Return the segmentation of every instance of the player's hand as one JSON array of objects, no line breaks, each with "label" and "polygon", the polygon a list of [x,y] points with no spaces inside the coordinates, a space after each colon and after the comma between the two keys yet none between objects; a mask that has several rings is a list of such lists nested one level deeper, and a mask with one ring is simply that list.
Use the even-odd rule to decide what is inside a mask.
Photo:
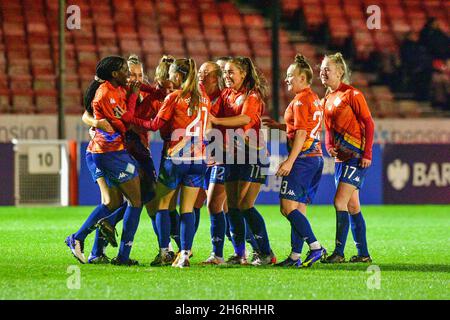
[{"label": "player's hand", "polygon": [[138,94],[140,89],[141,83],[142,82],[137,81],[133,81],[131,82],[130,83],[130,92],[136,94]]},{"label": "player's hand", "polygon": [[114,109],[114,113],[116,118],[121,119],[123,115],[126,111],[119,106],[116,106]]},{"label": "player's hand", "polygon": [[96,122],[96,128],[97,128],[103,131],[108,132],[114,132],[114,130],[110,123],[106,120],[108,119],[101,119]]},{"label": "player's hand", "polygon": [[368,159],[362,158],[360,161],[360,165],[362,168],[366,168],[370,167],[370,166],[372,162],[372,161]]},{"label": "player's hand", "polygon": [[271,129],[280,129],[281,125],[280,123],[270,118],[264,118],[266,119],[262,119],[262,123],[266,126]]},{"label": "player's hand", "polygon": [[334,158],[337,157],[338,153],[336,149],[335,148],[331,148],[327,150],[329,155]]},{"label": "player's hand", "polygon": [[208,114],[208,118],[211,123],[211,124],[216,125],[217,123],[217,118],[211,114]]},{"label": "player's hand", "polygon": [[287,160],[284,160],[280,165],[278,170],[276,174],[276,176],[288,176],[290,172],[292,169],[293,163]]}]

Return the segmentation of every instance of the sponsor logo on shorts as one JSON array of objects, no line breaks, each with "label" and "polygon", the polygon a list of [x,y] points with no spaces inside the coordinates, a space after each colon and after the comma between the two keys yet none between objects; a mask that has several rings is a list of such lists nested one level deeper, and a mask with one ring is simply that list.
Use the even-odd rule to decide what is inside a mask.
[{"label": "sponsor logo on shorts", "polygon": [[293,190],[289,190],[287,194],[290,196],[296,196],[295,192]]},{"label": "sponsor logo on shorts", "polygon": [[129,175],[127,173],[123,172],[121,172],[118,177],[118,179],[122,179],[127,177]]}]

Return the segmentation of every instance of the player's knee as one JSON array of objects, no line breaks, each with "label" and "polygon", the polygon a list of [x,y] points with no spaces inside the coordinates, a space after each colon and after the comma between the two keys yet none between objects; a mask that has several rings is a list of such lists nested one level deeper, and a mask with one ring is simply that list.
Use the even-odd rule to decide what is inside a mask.
[{"label": "player's knee", "polygon": [[113,199],[109,197],[105,197],[102,203],[111,211],[115,210],[115,209],[119,208],[122,203],[122,202],[116,199]]},{"label": "player's knee", "polygon": [[348,212],[351,214],[356,214],[360,212],[360,206],[358,205],[353,204],[349,203],[347,206],[348,208]]},{"label": "player's knee", "polygon": [[291,211],[289,211],[289,209],[283,206],[281,206],[280,209],[280,213],[285,217],[287,217]]},{"label": "player's knee", "polygon": [[335,197],[334,202],[334,206],[337,211],[348,211],[347,204],[347,203],[344,198],[339,197]]},{"label": "player's knee", "polygon": [[254,203],[251,203],[246,201],[242,201],[238,204],[238,208],[240,211],[244,211],[249,209],[253,207],[254,205]]},{"label": "player's knee", "polygon": [[208,212],[211,214],[215,214],[219,212],[223,211],[223,207],[216,202],[209,202],[211,203],[207,203]]},{"label": "player's knee", "polygon": [[131,201],[129,201],[132,207],[140,207],[142,206],[142,202],[140,198],[141,197],[138,197],[134,198],[129,200]]}]

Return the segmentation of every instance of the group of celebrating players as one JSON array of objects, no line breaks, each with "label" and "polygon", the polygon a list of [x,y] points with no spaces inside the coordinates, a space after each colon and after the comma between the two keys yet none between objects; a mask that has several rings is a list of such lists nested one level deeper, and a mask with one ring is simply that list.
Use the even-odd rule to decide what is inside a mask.
[{"label": "group of celebrating players", "polygon": [[[87,262],[120,265],[138,265],[137,261],[129,257],[142,209],[145,205],[158,241],[159,251],[150,266],[189,267],[193,241],[198,228],[201,208],[205,201],[209,212],[212,253],[202,264],[272,265],[286,267],[308,267],[318,261],[325,263],[345,263],[344,250],[350,225],[358,252],[349,262],[372,262],[367,247],[365,222],[360,209],[359,194],[367,169],[371,165],[374,124],[363,94],[349,84],[347,65],[341,53],[324,56],[320,71],[320,78],[327,91],[322,101],[312,90],[313,70],[303,55],[298,54],[287,70],[285,81],[288,90],[294,97],[284,113],[284,125],[272,119],[262,119],[267,88],[265,80],[249,57],[224,57],[203,63],[198,71],[194,59],[176,59],[171,56],[163,56],[156,69],[154,83],[149,85],[144,76],[143,64],[135,54],[126,59],[118,56],[107,56],[97,64],[95,78],[85,92],[83,121],[90,126],[91,140],[86,151],[86,160],[90,171],[101,191],[101,201],[77,232],[67,237],[65,242],[76,259],[85,264],[84,243],[87,236],[96,229],[94,245]],[[271,248],[265,220],[255,207],[260,188],[266,181],[268,164],[266,143],[261,131],[262,123],[269,128],[286,131],[289,156],[277,169],[276,175],[282,177],[280,192],[280,210],[291,225],[291,253],[279,264]],[[316,238],[306,215],[307,205],[313,201],[322,174],[323,160],[320,140],[323,120],[325,124],[326,151],[336,159],[335,172],[336,191],[334,202],[336,213],[336,243],[334,251],[330,256]],[[164,142],[158,176],[149,149],[149,131],[159,131]],[[226,236],[231,242],[235,253],[226,261],[223,254]],[[110,260],[105,254],[107,243],[119,248],[117,256]],[[122,219],[124,224],[119,244],[116,239],[116,225]],[[306,258],[300,258],[304,241],[310,246]],[[251,256],[246,249],[246,241],[253,247]],[[170,240],[179,248],[176,254]]]}]

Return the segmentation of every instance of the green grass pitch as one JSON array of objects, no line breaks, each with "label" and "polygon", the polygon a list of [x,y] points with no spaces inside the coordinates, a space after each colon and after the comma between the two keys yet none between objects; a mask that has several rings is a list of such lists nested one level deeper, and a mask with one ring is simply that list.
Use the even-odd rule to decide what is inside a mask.
[{"label": "green grass pitch", "polygon": [[[373,265],[379,266],[380,274],[367,271],[368,265],[358,264],[325,265],[318,263],[309,269],[280,269],[272,267],[228,267],[200,266],[199,263],[209,255],[211,248],[209,237],[209,218],[205,209],[202,210],[200,229],[194,241],[192,267],[187,269],[176,269],[171,267],[153,268],[148,265],[157,252],[157,243],[147,214],[143,212],[131,255],[142,263],[137,267],[118,267],[110,265],[81,265],[72,256],[64,243],[65,237],[77,229],[90,212],[91,207],[49,208],[22,208],[0,207],[0,299],[210,299],[433,299],[450,299],[450,206],[363,206],[363,212],[367,223],[369,249],[374,260]],[[290,249],[290,233],[288,223],[278,212],[278,206],[258,206],[265,217],[272,247],[279,260],[284,259]],[[333,206],[311,206],[308,213],[312,225],[318,239],[329,251],[333,250],[335,226]],[[350,232],[346,250],[347,259],[356,253]],[[79,289],[68,289],[78,271],[81,279]],[[93,242],[93,234],[86,239],[85,252],[87,258]],[[232,253],[231,244],[227,241],[225,245],[225,256]],[[113,248],[108,248],[108,256],[113,257],[117,251]]]}]

